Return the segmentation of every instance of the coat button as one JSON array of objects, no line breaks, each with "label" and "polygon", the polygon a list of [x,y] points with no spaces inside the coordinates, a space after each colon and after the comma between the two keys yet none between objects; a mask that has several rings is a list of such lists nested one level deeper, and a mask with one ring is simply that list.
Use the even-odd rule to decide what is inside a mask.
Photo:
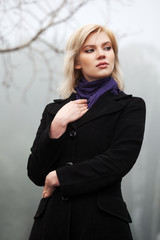
[{"label": "coat button", "polygon": [[68,201],[69,199],[69,197],[63,197],[62,195],[62,200],[64,201]]},{"label": "coat button", "polygon": [[66,166],[72,166],[73,164],[73,162],[68,162],[67,161]]},{"label": "coat button", "polygon": [[73,130],[69,132],[69,136],[72,138],[74,138],[76,135],[76,131]]}]

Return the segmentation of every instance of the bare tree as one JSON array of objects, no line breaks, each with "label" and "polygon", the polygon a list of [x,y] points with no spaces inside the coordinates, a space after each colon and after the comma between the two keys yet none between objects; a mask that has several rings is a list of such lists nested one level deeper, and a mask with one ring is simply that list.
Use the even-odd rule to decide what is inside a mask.
[{"label": "bare tree", "polygon": [[[58,55],[63,54],[63,46],[59,48],[59,41],[57,31],[58,28],[65,24],[67,27],[68,20],[72,18],[75,13],[84,5],[86,4],[87,0],[80,0],[76,1],[72,0],[62,0],[58,1],[46,0],[7,0],[9,1],[2,0],[0,3],[0,48],[1,60],[4,67],[4,77],[2,83],[4,87],[8,88],[14,85],[14,71],[16,67],[13,58],[13,53],[19,52],[23,49],[23,53],[27,54],[28,58],[32,61],[32,65],[33,69],[32,80],[28,83],[27,90],[35,77],[37,68],[36,56],[42,58],[48,70],[49,76],[49,81],[51,82],[53,78],[53,64],[50,58],[51,58],[51,52],[53,57],[55,52],[57,56]],[[63,39],[63,35],[61,33],[61,40]],[[63,26],[64,30],[68,28]]]},{"label": "bare tree", "polygon": [[[47,31],[52,27],[61,23],[65,22],[73,16],[79,8],[83,6],[87,1],[85,0],[76,1],[70,0],[54,1],[48,0],[44,1],[44,0],[35,1],[27,0],[29,1],[21,0],[14,1],[10,0],[8,2],[2,1],[0,10],[1,14],[0,32],[0,38],[1,44],[0,53],[12,52],[29,46],[37,39],[41,40],[45,44],[53,50],[59,53],[62,51],[53,46],[43,39],[39,38],[43,35],[43,33]],[[19,39],[17,39],[17,34],[19,35]],[[17,41],[14,43],[13,39]]]}]

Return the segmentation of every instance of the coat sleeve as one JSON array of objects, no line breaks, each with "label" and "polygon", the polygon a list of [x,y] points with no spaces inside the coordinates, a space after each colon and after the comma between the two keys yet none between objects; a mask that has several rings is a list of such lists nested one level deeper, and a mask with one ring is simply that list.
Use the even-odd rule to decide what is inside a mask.
[{"label": "coat sleeve", "polygon": [[[47,111],[49,105],[47,105],[42,115],[42,117],[33,145],[31,149],[31,153],[28,160],[27,169],[29,178],[37,185],[40,186],[44,186],[45,179],[47,174],[52,170],[56,169],[56,163],[58,158],[58,154],[56,150],[61,145],[63,145],[65,137],[65,132],[60,138],[56,139],[51,139],[49,136],[50,125],[52,120],[53,120],[54,116],[49,116],[48,111],[48,109]],[[55,153],[54,155],[51,153]]]},{"label": "coat sleeve", "polygon": [[83,162],[76,163],[71,166],[60,168],[56,170],[60,185],[61,192],[64,197],[68,197],[99,191],[114,184],[116,181],[120,181],[130,170],[134,164],[138,156],[140,151],[144,133],[145,117],[145,105],[144,101],[140,98],[136,98],[134,97],[126,107],[118,122],[112,142],[109,149],[101,154],[94,157]]}]

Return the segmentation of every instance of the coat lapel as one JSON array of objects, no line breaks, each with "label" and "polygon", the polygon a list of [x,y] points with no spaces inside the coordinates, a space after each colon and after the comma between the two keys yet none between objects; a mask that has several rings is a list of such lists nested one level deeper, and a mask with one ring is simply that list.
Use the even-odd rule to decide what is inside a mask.
[{"label": "coat lapel", "polygon": [[[69,124],[71,126],[74,128],[80,127],[82,125],[88,123],[88,122],[105,115],[113,113],[122,109],[126,106],[126,101],[122,101],[122,99],[131,98],[132,96],[133,95],[128,95],[122,92],[121,91],[118,95],[114,95],[109,92],[107,92],[100,96],[100,97],[96,102],[81,118],[74,122]],[[70,97],[66,99],[57,99],[53,101],[57,104],[53,105],[55,106],[51,105],[49,106],[48,110],[50,114],[55,115],[61,107],[62,107],[67,103],[76,99],[76,94],[74,93],[72,93]]]},{"label": "coat lapel", "polygon": [[115,96],[109,92],[106,92],[106,93],[102,95],[92,107],[79,119],[75,122],[76,126],[79,127],[82,125],[87,123],[88,122],[103,116],[109,114],[116,112],[122,109],[126,106],[126,102],[121,100],[125,98],[130,98],[133,96],[124,94],[126,93],[120,92],[119,95],[115,95]]}]

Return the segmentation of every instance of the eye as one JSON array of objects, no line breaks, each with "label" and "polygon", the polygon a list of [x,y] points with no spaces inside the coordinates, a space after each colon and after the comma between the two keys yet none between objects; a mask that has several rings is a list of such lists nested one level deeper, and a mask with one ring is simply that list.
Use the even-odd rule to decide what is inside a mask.
[{"label": "eye", "polygon": [[87,53],[95,52],[94,51],[94,49],[92,48],[93,49],[88,49],[84,51]]},{"label": "eye", "polygon": [[108,46],[104,48],[105,50],[110,51],[112,47],[110,46]]}]

